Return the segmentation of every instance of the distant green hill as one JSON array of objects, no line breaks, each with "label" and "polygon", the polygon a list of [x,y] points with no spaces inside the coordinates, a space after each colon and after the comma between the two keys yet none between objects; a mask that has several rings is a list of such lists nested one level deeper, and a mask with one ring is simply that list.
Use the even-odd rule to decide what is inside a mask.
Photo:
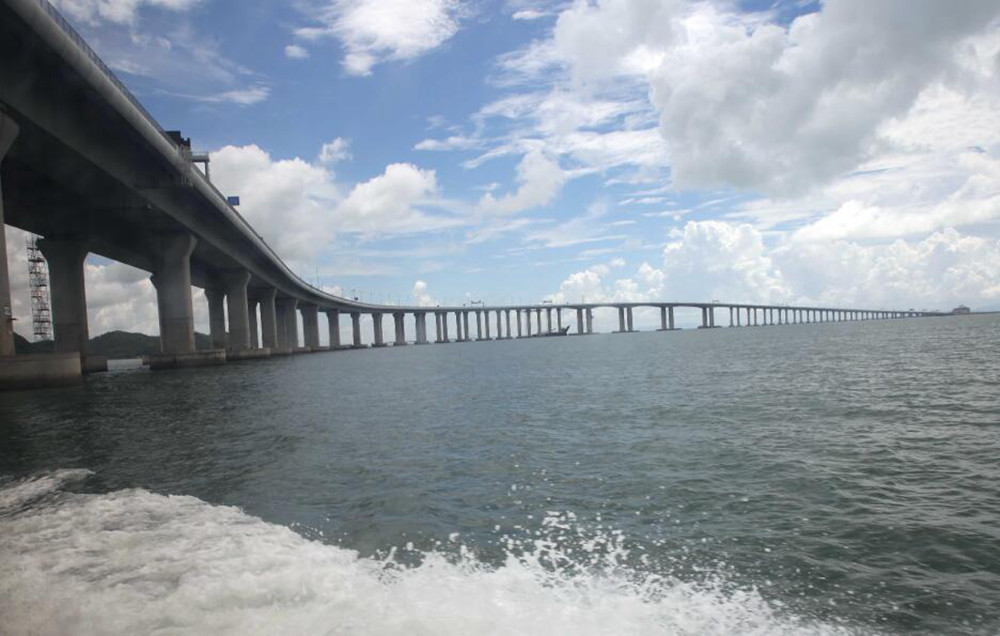
[{"label": "distant green hill", "polygon": [[[110,359],[120,359],[133,358],[160,352],[160,341],[158,336],[150,336],[145,334],[120,331],[112,331],[90,339],[88,350],[91,354],[104,356]],[[15,341],[16,353],[21,354],[41,353],[52,352],[54,345],[52,341],[30,342],[15,332]],[[211,349],[209,335],[195,332],[196,345],[198,349]]]}]

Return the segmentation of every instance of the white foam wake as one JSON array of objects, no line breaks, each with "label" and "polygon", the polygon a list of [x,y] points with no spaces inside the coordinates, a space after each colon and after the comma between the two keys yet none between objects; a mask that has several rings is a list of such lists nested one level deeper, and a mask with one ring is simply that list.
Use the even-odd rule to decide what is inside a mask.
[{"label": "white foam wake", "polygon": [[361,558],[353,551],[305,539],[286,527],[270,524],[230,507],[214,506],[192,497],[159,495],[137,489],[97,495],[63,493],[26,509],[23,504],[81,475],[68,470],[0,489],[0,502],[17,500],[0,519],[0,634],[405,634],[409,635],[592,634],[843,634],[838,627],[809,624],[778,616],[755,592],[730,592],[653,577],[579,571],[559,575],[541,563],[554,557],[553,546],[546,546],[546,559],[512,556],[499,568],[487,568],[470,556],[449,559],[438,553],[427,553],[418,568],[387,567],[387,562]]}]

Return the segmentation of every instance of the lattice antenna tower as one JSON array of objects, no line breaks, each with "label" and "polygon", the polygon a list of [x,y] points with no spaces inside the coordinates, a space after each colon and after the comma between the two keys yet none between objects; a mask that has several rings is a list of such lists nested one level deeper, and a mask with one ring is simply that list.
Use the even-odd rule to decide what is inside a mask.
[{"label": "lattice antenna tower", "polygon": [[28,233],[26,239],[32,318],[34,338],[35,342],[52,340],[52,327],[49,294],[49,284],[47,264],[37,245],[37,236]]}]

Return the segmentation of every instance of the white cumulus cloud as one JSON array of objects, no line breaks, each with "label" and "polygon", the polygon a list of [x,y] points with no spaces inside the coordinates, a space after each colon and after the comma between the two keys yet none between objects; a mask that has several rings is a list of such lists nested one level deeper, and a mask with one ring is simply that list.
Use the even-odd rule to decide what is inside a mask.
[{"label": "white cumulus cloud", "polygon": [[458,31],[462,15],[462,5],[456,0],[331,0],[314,17],[318,25],[300,28],[295,32],[300,38],[311,40],[332,37],[339,40],[344,51],[343,68],[351,75],[369,75],[376,64],[391,60],[412,60],[442,45]]},{"label": "white cumulus cloud", "polygon": [[292,44],[285,47],[284,52],[285,56],[291,59],[306,59],[310,57],[309,51],[304,46]]},{"label": "white cumulus cloud", "polygon": [[526,154],[517,166],[517,177],[518,187],[516,191],[496,198],[490,191],[484,194],[479,204],[481,210],[502,214],[510,214],[545,205],[549,203],[557,196],[566,180],[566,175],[556,162],[537,150]]}]

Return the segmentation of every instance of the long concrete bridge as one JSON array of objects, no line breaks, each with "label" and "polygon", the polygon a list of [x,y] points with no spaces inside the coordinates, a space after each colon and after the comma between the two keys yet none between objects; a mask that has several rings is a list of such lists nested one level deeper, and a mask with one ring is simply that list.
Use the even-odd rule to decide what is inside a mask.
[{"label": "long concrete bridge", "polygon": [[[394,321],[393,345],[531,337],[561,332],[573,319],[576,334],[593,334],[593,309],[610,306],[618,310],[619,332],[633,332],[633,310],[641,306],[659,308],[661,330],[675,329],[674,310],[680,306],[701,310],[701,327],[742,326],[905,318],[938,314],[925,312],[829,307],[690,302],[662,302],[454,307],[390,306],[359,302],[323,292],[296,276],[194,164],[190,146],[178,133],[166,133],[83,40],[46,0],[0,0],[0,221],[44,237],[38,243],[48,263],[56,354],[15,356],[9,282],[2,223],[0,239],[0,387],[38,386],[79,381],[82,373],[106,369],[106,361],[87,354],[88,333],[84,273],[84,258],[92,253],[148,271],[156,288],[162,353],[151,359],[152,368],[221,364],[228,360],[362,346],[362,329],[371,326],[373,347],[390,344],[383,331],[383,319],[390,313]],[[212,351],[196,351],[191,286],[203,287],[208,301]],[[320,312],[327,316],[329,347],[320,347]],[[341,344],[340,320],[351,320],[351,339]],[[301,314],[303,329],[300,339],[297,313]],[[413,325],[408,339],[407,316]]]}]

